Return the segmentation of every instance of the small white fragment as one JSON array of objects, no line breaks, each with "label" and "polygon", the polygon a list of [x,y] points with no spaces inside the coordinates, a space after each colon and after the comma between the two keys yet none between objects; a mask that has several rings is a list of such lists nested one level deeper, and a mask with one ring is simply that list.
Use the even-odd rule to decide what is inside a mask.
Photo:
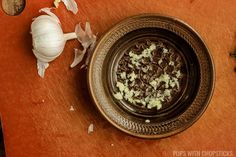
[{"label": "small white fragment", "polygon": [[137,99],[134,99],[135,103],[141,103],[141,100]]},{"label": "small white fragment", "polygon": [[174,80],[176,87],[177,85],[177,89],[179,89],[179,82],[177,78],[173,78],[173,82]]},{"label": "small white fragment", "polygon": [[122,72],[120,75],[122,79],[126,79],[126,72]]},{"label": "small white fragment", "polygon": [[148,67],[143,67],[141,68],[144,73],[146,73],[148,71]]},{"label": "small white fragment", "polygon": [[165,88],[169,88],[169,86],[170,76],[168,74],[164,73],[165,74],[162,74],[158,80],[158,86],[160,82],[165,82]]},{"label": "small white fragment", "polygon": [[72,106],[71,105],[69,110],[71,111],[75,111],[74,107]]},{"label": "small white fragment", "polygon": [[158,85],[157,81],[154,80],[149,83],[156,91]]},{"label": "small white fragment", "polygon": [[168,53],[168,49],[164,48],[163,49],[163,53]]},{"label": "small white fragment", "polygon": [[117,88],[119,88],[119,91],[122,92],[125,90],[125,85],[122,83],[118,81],[116,85]]},{"label": "small white fragment", "polygon": [[114,145],[112,142],[111,146],[113,147]]},{"label": "small white fragment", "polygon": [[165,89],[164,94],[164,96],[170,97],[171,95],[171,90],[169,89]]},{"label": "small white fragment", "polygon": [[175,82],[171,80],[170,80],[169,84],[172,88],[175,87]]},{"label": "small white fragment", "polygon": [[123,99],[123,95],[119,92],[113,95],[117,100],[122,100]]},{"label": "small white fragment", "polygon": [[129,64],[128,65],[129,68],[133,68],[133,65]]},{"label": "small white fragment", "polygon": [[56,0],[54,1],[54,5],[57,9],[59,6],[59,4],[61,0]]},{"label": "small white fragment", "polygon": [[128,75],[128,77],[131,82],[135,80],[137,77],[137,76],[134,72],[133,70],[132,73]]},{"label": "small white fragment", "polygon": [[124,98],[127,100],[131,100],[134,94],[134,93],[133,89],[129,90],[128,87],[126,91],[125,89],[125,94]]},{"label": "small white fragment", "polygon": [[144,106],[146,106],[146,102],[143,100],[142,99],[140,103]]},{"label": "small white fragment", "polygon": [[150,123],[150,121],[151,120],[147,119],[146,118],[145,123]]},{"label": "small white fragment", "polygon": [[94,124],[91,123],[88,128],[88,134],[92,133],[93,131],[94,133]]},{"label": "small white fragment", "polygon": [[179,69],[176,74],[176,77],[179,78],[180,78],[181,74]]},{"label": "small white fragment", "polygon": [[174,66],[174,62],[172,60],[171,62],[170,60],[169,65]]},{"label": "small white fragment", "polygon": [[134,91],[134,96],[136,97],[140,95],[140,91]]},{"label": "small white fragment", "polygon": [[149,48],[149,50],[151,50],[152,51],[156,49],[156,47],[155,43],[152,43]]}]

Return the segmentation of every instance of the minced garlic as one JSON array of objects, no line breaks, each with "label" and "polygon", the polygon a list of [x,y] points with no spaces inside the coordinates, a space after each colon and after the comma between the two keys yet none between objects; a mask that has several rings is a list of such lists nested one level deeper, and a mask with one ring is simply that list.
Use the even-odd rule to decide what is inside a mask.
[{"label": "minced garlic", "polygon": [[163,53],[168,53],[169,51],[165,48],[163,48]]},{"label": "minced garlic", "polygon": [[150,123],[150,121],[151,120],[147,119],[146,118],[145,123]]},{"label": "minced garlic", "polygon": [[137,76],[133,70],[132,73],[128,75],[129,80],[132,82],[137,78]]},{"label": "minced garlic", "polygon": [[121,79],[126,79],[126,72],[123,72],[121,73],[120,74]]},{"label": "minced garlic", "polygon": [[[147,47],[139,52],[135,52],[135,48],[126,53],[126,60],[125,60],[128,64],[128,70],[122,70],[127,68],[120,64],[119,66],[123,66],[120,73],[118,73],[117,81],[116,85],[118,92],[113,96],[119,100],[125,100],[133,104],[137,104],[143,107],[150,109],[155,108],[158,110],[162,108],[163,103],[171,101],[173,98],[172,94],[180,89],[179,83],[183,76],[180,70],[181,66],[178,66],[178,62],[176,63],[171,56],[173,56],[174,51],[169,49],[162,42],[158,43],[151,42],[151,44],[147,44],[141,47]],[[170,65],[174,67],[174,70],[170,71],[169,70]],[[158,49],[162,48],[162,51],[154,51]],[[168,64],[162,64],[163,62],[166,63]],[[165,55],[169,53],[171,55]],[[156,55],[156,53],[160,53]],[[157,70],[157,72],[154,71]]]},{"label": "minced garlic", "polygon": [[170,60],[169,65],[174,66],[174,62],[172,60],[171,62]]},{"label": "minced garlic", "polygon": [[118,100],[122,100],[123,98],[123,94],[122,96],[121,92],[117,92],[119,93],[114,94],[114,97]]},{"label": "minced garlic", "polygon": [[180,78],[181,74],[179,69],[176,73],[176,77],[179,78]]},{"label": "minced garlic", "polygon": [[155,98],[151,98],[149,102],[148,101],[148,106],[146,106],[150,109],[154,107],[155,107],[159,110],[162,106],[162,104],[160,100],[161,99]]},{"label": "minced garlic", "polygon": [[125,89],[125,85],[123,83],[119,82],[118,81],[116,85],[119,89],[119,91],[123,92]]}]

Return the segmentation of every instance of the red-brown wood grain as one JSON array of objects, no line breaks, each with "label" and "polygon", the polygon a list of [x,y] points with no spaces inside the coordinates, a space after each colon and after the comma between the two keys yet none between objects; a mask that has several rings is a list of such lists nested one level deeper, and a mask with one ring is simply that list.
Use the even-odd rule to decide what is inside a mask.
[{"label": "red-brown wood grain", "polygon": [[[201,118],[191,127],[178,135],[159,140],[147,140],[133,137],[118,130],[106,121],[98,112],[89,97],[86,82],[86,70],[80,70],[79,66],[73,69],[68,68],[74,57],[73,48],[79,46],[78,41],[69,41],[66,45],[65,50],[59,58],[50,64],[43,80],[37,75],[36,60],[31,50],[32,48],[30,30],[31,19],[39,15],[38,11],[40,8],[53,6],[53,1],[35,0],[28,0],[24,11],[18,16],[8,16],[0,8],[0,110],[3,127],[7,157],[90,157],[117,156],[121,157],[132,156],[140,157],[175,156],[174,151],[186,151],[190,150],[205,151],[233,151],[233,155],[236,156],[236,88],[236,74],[233,70],[236,65],[236,59],[229,57],[229,52],[236,50],[236,0],[181,0],[111,0],[77,0],[79,11],[77,15],[68,12],[62,4],[54,11],[60,18],[64,32],[72,32],[76,23],[90,21],[93,30],[100,36],[116,23],[126,17],[137,14],[149,12],[170,15],[182,19],[193,27],[203,38],[211,51],[215,63],[216,75],[215,89],[212,100],[208,108]],[[87,129],[90,123],[94,123],[95,127],[93,134],[87,134]],[[70,105],[74,107],[75,111],[70,111]]]}]

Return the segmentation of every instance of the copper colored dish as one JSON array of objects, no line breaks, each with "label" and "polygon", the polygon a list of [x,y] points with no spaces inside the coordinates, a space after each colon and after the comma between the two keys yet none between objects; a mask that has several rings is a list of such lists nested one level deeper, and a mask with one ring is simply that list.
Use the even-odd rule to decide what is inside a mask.
[{"label": "copper colored dish", "polygon": [[[198,34],[187,24],[175,18],[164,16],[157,14],[142,14],[125,19],[116,25],[111,29],[101,38],[96,47],[89,66],[88,73],[88,83],[91,96],[98,109],[101,113],[112,125],[125,132],[132,135],[144,138],[163,138],[180,132],[192,125],[204,112],[211,98],[214,86],[214,68],[212,58],[206,46]],[[119,91],[116,85],[118,81],[123,81],[118,74],[122,73],[131,73],[132,70],[139,74],[133,84],[134,88],[143,92],[135,100],[139,101],[148,94],[151,95],[157,91],[163,92],[168,87],[171,91],[170,97],[163,99],[161,108],[149,108],[144,105],[123,99],[117,99],[114,95]],[[141,70],[130,67],[129,52],[138,50],[142,51],[149,48],[151,44],[158,45],[155,51],[156,57],[150,61],[144,61],[138,66],[142,68],[147,65],[151,65],[151,70],[145,70],[143,75]],[[173,90],[168,86],[161,85],[157,89],[148,91],[151,86],[145,82],[155,76],[159,77],[163,74],[168,73],[172,76],[176,67],[182,73],[179,81],[178,88]],[[169,55],[162,56],[162,49],[168,48]],[[163,61],[159,62],[160,58],[163,58]]]}]

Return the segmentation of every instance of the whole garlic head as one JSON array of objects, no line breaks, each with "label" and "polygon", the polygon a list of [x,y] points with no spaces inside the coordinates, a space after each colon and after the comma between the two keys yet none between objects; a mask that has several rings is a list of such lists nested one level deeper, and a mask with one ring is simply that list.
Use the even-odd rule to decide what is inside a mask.
[{"label": "whole garlic head", "polygon": [[42,77],[44,77],[44,74],[47,67],[48,69],[49,64],[47,64],[55,59],[63,52],[66,41],[72,39],[77,39],[77,36],[75,32],[71,33],[64,34],[61,27],[60,22],[56,15],[51,12],[49,8],[44,8],[40,10],[48,14],[46,15],[40,15],[39,17],[35,18],[31,25],[31,30],[33,46],[33,52],[37,59],[37,64],[38,74]]},{"label": "whole garlic head", "polygon": [[53,60],[61,54],[64,48],[66,41],[65,41],[63,32],[60,25],[54,18],[49,16],[50,15],[41,15],[32,22],[31,28],[33,43],[33,52],[37,59],[43,62],[49,62]]},{"label": "whole garlic head", "polygon": [[67,40],[76,39],[80,42],[83,48],[83,52],[75,48],[75,56],[74,60],[71,65],[71,67],[74,67],[81,62],[85,54],[88,50],[88,56],[86,60],[85,66],[87,66],[89,58],[90,58],[91,54],[96,42],[96,36],[92,33],[89,22],[86,22],[85,29],[84,31],[81,27],[80,24],[76,26],[75,32],[68,33],[64,34],[61,27],[60,22],[56,15],[51,12],[49,8],[44,8],[40,10],[44,12],[48,15],[41,15],[34,19],[31,25],[31,30],[33,46],[33,52],[37,59],[37,67],[39,76],[44,77],[45,70],[48,68],[50,62],[57,58],[63,51],[65,44]]}]

